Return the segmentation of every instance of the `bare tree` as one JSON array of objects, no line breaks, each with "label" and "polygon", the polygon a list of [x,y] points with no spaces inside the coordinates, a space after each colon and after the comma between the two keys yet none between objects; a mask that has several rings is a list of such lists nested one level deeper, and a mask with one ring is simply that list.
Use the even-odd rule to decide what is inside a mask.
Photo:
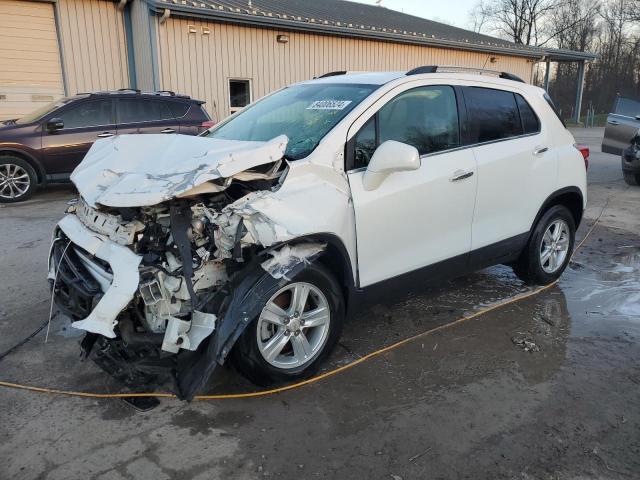
[{"label": "bare tree", "polygon": [[538,45],[541,26],[549,15],[556,7],[558,0],[481,0],[473,9],[473,17],[478,24],[486,25],[491,32],[519,44],[530,45]]},{"label": "bare tree", "polygon": [[483,31],[487,26],[488,21],[489,23],[490,17],[489,12],[490,10],[485,0],[480,0],[472,9],[469,13],[468,18],[468,22],[469,28],[473,31],[477,33],[483,33]]}]

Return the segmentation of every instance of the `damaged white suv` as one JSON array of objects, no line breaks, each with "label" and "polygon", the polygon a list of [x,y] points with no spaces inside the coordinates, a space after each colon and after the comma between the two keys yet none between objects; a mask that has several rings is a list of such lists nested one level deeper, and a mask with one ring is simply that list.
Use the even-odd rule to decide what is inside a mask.
[{"label": "damaged white suv", "polygon": [[81,195],[55,229],[48,274],[58,307],[74,320],[73,326],[87,331],[81,347],[105,369],[132,387],[154,380],[162,370],[173,374],[180,397],[191,400],[217,366],[231,357],[238,369],[255,382],[265,384],[308,376],[316,371],[338,340],[347,311],[359,292],[413,272],[421,273],[421,282],[437,280],[499,263],[508,263],[528,283],[546,284],[557,278],[568,264],[586,200],[585,160],[543,91],[507,74],[466,74],[422,66],[410,72],[335,74],[284,88],[256,102],[199,137],[176,135],[125,135],[98,140],[71,177]]}]

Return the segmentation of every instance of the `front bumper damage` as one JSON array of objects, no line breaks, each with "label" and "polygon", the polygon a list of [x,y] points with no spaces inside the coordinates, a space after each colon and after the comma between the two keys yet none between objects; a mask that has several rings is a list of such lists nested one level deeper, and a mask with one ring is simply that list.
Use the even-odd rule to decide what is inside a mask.
[{"label": "front bumper damage", "polygon": [[[99,366],[120,381],[135,390],[168,376],[173,378],[179,398],[191,400],[204,385],[217,366],[224,363],[234,344],[249,323],[258,316],[263,306],[259,300],[271,289],[283,286],[324,250],[324,244],[310,242],[265,249],[240,266],[231,276],[221,270],[222,263],[235,261],[214,259],[193,271],[191,264],[192,247],[186,244],[180,279],[145,265],[145,256],[134,253],[131,248],[111,240],[114,234],[105,228],[101,234],[84,224],[95,217],[69,213],[59,222],[55,231],[49,261],[49,279],[54,292],[54,299],[60,310],[73,320],[72,327],[88,331],[81,346],[86,356],[95,349],[93,357]],[[180,239],[188,243],[187,224],[181,224],[174,213],[171,223],[173,240],[180,251]],[[138,320],[151,311],[155,314],[153,323]],[[75,211],[87,208],[81,201]],[[186,213],[191,209],[184,206],[181,210]],[[181,226],[183,235],[176,231]]]},{"label": "front bumper damage", "polygon": [[[307,166],[306,170],[320,175],[300,173],[298,182],[292,181],[286,197],[280,188],[291,167],[283,158],[287,137],[278,137],[268,142],[244,142],[164,135],[132,136],[97,141],[71,177],[81,195],[55,229],[49,264],[49,279],[57,306],[72,319],[72,326],[86,331],[81,350],[111,375],[135,390],[169,373],[174,380],[178,397],[191,401],[218,365],[223,364],[237,339],[262,309],[261,299],[270,289],[282,287],[325,250],[326,245],[312,239],[313,232],[331,224],[334,213],[349,204],[347,191],[324,179],[325,167]],[[322,203],[322,216],[313,219],[306,213]],[[343,177],[335,175],[337,184],[344,185]]]}]

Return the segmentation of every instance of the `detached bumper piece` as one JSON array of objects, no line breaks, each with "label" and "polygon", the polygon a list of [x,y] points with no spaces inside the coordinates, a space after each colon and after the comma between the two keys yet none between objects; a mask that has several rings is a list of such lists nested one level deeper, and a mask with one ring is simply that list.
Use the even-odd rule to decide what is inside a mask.
[{"label": "detached bumper piece", "polygon": [[65,235],[53,244],[51,261],[57,270],[57,278],[49,280],[54,292],[54,300],[58,308],[66,315],[74,320],[79,320],[87,317],[101,296],[102,292],[99,285],[80,260],[69,240]]}]

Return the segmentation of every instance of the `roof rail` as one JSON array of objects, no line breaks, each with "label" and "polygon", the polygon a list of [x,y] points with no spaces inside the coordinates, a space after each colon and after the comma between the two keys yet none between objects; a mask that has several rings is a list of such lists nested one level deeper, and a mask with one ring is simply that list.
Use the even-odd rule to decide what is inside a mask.
[{"label": "roof rail", "polygon": [[121,88],[116,91],[121,92],[129,92],[127,91],[133,92],[137,94],[140,94],[141,92],[141,90],[132,88]]},{"label": "roof rail", "polygon": [[174,91],[166,90],[159,90],[154,93],[161,94],[166,94],[170,96],[176,96],[175,92]]},{"label": "roof rail", "polygon": [[411,70],[406,73],[407,76],[421,74],[432,73],[436,73],[436,72],[438,68],[437,66],[430,65],[432,66],[423,66],[415,68]]},{"label": "roof rail", "polygon": [[466,73],[464,72],[475,73],[481,75],[492,75],[504,79],[525,83],[521,78],[513,74],[506,72],[502,72],[479,68],[456,66],[436,66],[433,65],[429,66],[423,66],[412,69],[406,73],[407,76],[420,74],[442,72],[455,72]]},{"label": "roof rail", "polygon": [[324,74],[317,77],[315,78],[322,78],[336,76],[341,75],[345,75],[349,72],[345,71],[335,71],[333,72],[329,72]]}]

